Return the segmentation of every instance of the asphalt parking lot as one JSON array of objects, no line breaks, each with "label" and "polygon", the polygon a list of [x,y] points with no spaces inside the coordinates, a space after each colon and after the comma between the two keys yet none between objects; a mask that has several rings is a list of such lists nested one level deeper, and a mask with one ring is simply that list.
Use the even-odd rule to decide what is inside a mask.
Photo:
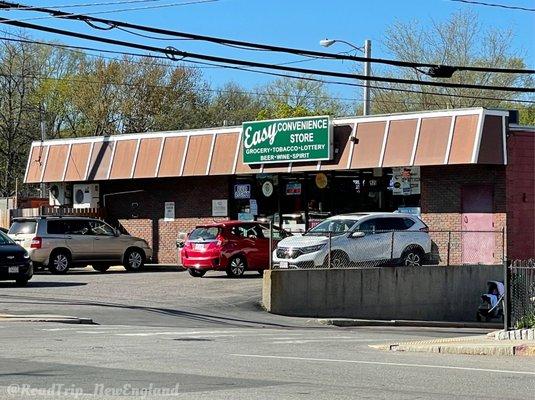
[{"label": "asphalt parking lot", "polygon": [[[141,273],[127,273],[116,267],[103,275],[90,269],[75,270],[61,276],[42,273],[35,275],[27,288],[17,288],[10,282],[0,282],[1,313],[24,314],[58,314],[92,318],[96,325],[74,325],[47,323],[0,322],[0,339],[4,344],[0,359],[0,398],[37,398],[20,394],[24,387],[44,389],[57,385],[82,391],[84,395],[55,392],[46,398],[96,398],[100,399],[139,398],[118,392],[127,384],[137,388],[178,388],[178,397],[191,399],[241,399],[260,398],[275,399],[336,398],[345,399],[364,398],[385,399],[444,398],[489,399],[530,398],[535,390],[535,367],[530,358],[492,357],[383,352],[370,348],[369,344],[480,334],[486,331],[477,329],[376,327],[340,328],[318,325],[314,319],[285,317],[265,313],[260,306],[262,279],[256,272],[239,279],[228,279],[224,273],[211,273],[202,278],[195,278],[175,267],[155,267]],[[144,398],[170,398],[150,395]]]}]

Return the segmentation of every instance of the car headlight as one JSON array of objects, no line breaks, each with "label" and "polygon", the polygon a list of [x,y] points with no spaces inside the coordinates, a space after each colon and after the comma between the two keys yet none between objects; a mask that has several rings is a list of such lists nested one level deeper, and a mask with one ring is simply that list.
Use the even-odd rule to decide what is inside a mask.
[{"label": "car headlight", "polygon": [[23,255],[24,259],[29,259],[30,257],[28,252],[25,252]]},{"label": "car headlight", "polygon": [[324,248],[326,244],[324,244],[326,243],[322,244],[300,248],[300,250],[303,254],[315,252],[320,250]]}]

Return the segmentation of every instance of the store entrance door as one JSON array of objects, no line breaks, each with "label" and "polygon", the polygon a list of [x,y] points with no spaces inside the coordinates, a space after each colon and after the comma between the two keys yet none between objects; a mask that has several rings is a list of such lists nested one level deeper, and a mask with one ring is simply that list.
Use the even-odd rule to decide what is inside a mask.
[{"label": "store entrance door", "polygon": [[495,240],[493,217],[493,194],[491,186],[481,185],[474,186],[466,186],[462,188],[462,212],[461,216],[462,240],[462,264],[494,264]]}]

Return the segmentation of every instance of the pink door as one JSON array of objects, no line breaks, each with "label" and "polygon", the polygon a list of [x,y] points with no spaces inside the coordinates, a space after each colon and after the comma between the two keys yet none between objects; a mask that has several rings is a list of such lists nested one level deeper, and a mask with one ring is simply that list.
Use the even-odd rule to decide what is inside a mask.
[{"label": "pink door", "polygon": [[461,224],[462,234],[462,264],[494,264],[495,238],[493,218],[493,194],[491,186],[481,185],[472,185],[463,187],[462,192],[462,212],[461,216],[462,220]]}]

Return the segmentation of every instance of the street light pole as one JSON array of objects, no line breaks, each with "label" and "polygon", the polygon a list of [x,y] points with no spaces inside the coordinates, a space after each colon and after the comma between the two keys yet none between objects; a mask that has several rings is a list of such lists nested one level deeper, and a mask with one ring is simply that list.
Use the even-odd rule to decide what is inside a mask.
[{"label": "street light pole", "polygon": [[[363,115],[369,115],[371,110],[370,97],[370,83],[369,79],[364,81],[363,98]],[[371,58],[371,40],[367,39],[366,38],[364,48],[364,55],[367,59]],[[364,74],[367,78],[371,76],[371,63],[367,60],[364,64]]]},{"label": "street light pole", "polygon": [[[371,40],[367,39],[365,41],[364,47],[358,47],[351,43],[344,40],[336,39],[324,39],[319,42],[321,46],[325,47],[329,47],[334,43],[338,42],[346,44],[354,49],[364,53],[364,57],[368,59],[371,58]],[[370,85],[370,81],[365,79],[363,86],[363,115],[369,115],[371,112]],[[371,76],[371,63],[367,60],[364,64],[364,74],[367,78]]]}]

